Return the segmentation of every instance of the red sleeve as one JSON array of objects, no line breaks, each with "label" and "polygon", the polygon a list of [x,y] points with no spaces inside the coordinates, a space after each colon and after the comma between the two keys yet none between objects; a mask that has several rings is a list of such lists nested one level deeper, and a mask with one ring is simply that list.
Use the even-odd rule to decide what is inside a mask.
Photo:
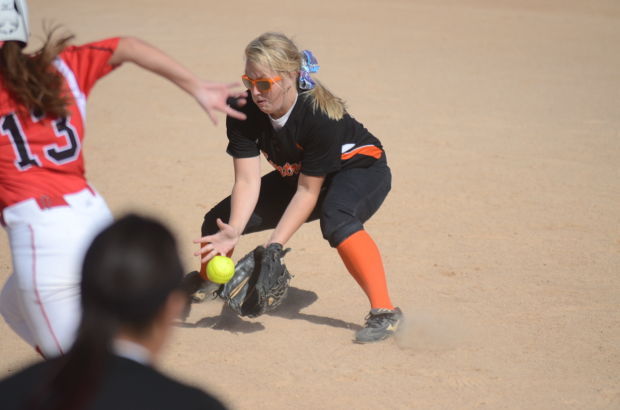
[{"label": "red sleeve", "polygon": [[81,90],[87,96],[97,80],[104,76],[113,70],[116,66],[110,65],[108,62],[118,45],[120,38],[116,37],[77,46],[72,46],[68,47],[61,53],[59,57],[66,62],[73,72]]}]

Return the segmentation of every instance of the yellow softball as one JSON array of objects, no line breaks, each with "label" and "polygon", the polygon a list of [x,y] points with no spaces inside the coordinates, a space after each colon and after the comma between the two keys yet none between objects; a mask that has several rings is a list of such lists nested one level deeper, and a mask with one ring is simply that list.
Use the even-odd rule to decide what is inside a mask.
[{"label": "yellow softball", "polygon": [[232,259],[225,256],[217,255],[210,260],[207,265],[207,278],[212,282],[220,284],[224,284],[230,280],[233,276],[235,272],[235,265]]}]

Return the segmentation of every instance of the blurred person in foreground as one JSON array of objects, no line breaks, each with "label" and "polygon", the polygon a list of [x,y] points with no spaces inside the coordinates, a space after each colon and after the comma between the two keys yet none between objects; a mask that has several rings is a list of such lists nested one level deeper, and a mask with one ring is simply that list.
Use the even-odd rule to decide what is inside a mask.
[{"label": "blurred person in foreground", "polygon": [[180,288],[183,270],[174,237],[166,227],[154,220],[129,214],[115,222],[97,236],[86,253],[83,266],[81,288],[83,314],[75,342],[70,351],[64,356],[35,364],[0,382],[0,394],[3,410],[24,409],[133,409],[224,409],[222,402],[199,389],[182,384],[160,373],[153,366],[171,332],[172,326],[185,305],[187,296]]}]

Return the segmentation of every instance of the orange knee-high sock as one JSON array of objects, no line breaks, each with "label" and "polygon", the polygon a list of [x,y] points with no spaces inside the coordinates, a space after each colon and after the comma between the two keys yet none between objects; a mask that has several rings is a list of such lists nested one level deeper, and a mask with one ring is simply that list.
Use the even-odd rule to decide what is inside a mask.
[{"label": "orange knee-high sock", "polygon": [[365,230],[360,230],[343,241],[337,248],[340,256],[349,272],[355,279],[365,292],[370,302],[372,308],[381,308],[394,309],[389,296],[387,287],[386,278],[381,256],[378,248],[373,240]]}]

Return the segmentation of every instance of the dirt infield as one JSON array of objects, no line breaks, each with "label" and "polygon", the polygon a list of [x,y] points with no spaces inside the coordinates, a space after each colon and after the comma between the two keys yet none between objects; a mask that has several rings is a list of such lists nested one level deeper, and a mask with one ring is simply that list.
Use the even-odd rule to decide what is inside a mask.
[{"label": "dirt infield", "polygon": [[[32,33],[41,35],[43,19],[63,24],[83,42],[116,35],[135,35],[155,44],[210,80],[236,81],[243,72],[243,46],[263,31],[283,31],[317,55],[321,68],[318,76],[332,91],[346,99],[351,113],[383,141],[394,176],[393,190],[378,214],[366,225],[383,251],[392,299],[406,312],[406,327],[397,339],[374,345],[354,345],[351,338],[369,309],[366,298],[321,236],[317,222],[304,226],[292,240],[287,263],[294,276],[289,302],[276,314],[246,320],[221,313],[222,304],[215,300],[195,307],[185,326],[180,326],[159,367],[164,371],[217,394],[234,409],[568,409],[619,409],[620,405],[620,81],[620,3],[616,0],[438,0],[321,0],[309,2],[161,0],[109,1],[30,0]],[[131,210],[161,217],[177,233],[188,270],[196,267],[191,240],[197,236],[204,212],[230,191],[232,172],[222,115],[216,128],[188,96],[157,78],[128,65],[100,81],[89,100],[85,154],[89,179],[105,197],[116,216]],[[0,378],[38,357],[0,320]],[[0,284],[9,276],[11,264],[6,235],[0,235]],[[255,233],[243,239],[235,255],[243,255],[268,235]]]}]

